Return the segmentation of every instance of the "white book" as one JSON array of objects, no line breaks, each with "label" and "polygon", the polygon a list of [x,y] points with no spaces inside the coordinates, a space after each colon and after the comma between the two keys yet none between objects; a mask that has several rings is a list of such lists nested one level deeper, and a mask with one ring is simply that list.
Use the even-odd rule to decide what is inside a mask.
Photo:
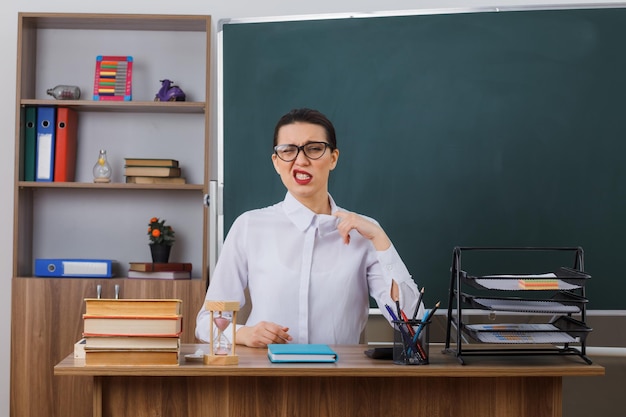
[{"label": "white book", "polygon": [[132,350],[134,349],[149,350],[179,349],[180,345],[180,341],[179,337],[160,337],[138,336],[106,336],[100,337],[87,337],[83,339],[85,342],[82,348],[86,351],[95,350]]},{"label": "white book", "polygon": [[149,272],[128,270],[128,278],[153,279],[191,279],[191,271],[157,271]]}]

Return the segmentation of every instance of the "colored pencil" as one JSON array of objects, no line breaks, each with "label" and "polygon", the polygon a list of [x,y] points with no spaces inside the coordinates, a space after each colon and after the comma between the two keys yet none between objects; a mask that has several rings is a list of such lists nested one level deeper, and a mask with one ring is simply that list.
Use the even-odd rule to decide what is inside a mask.
[{"label": "colored pencil", "polygon": [[413,315],[413,320],[415,320],[418,313],[421,302],[425,289],[425,287],[422,287],[421,291],[420,291],[415,309]]}]

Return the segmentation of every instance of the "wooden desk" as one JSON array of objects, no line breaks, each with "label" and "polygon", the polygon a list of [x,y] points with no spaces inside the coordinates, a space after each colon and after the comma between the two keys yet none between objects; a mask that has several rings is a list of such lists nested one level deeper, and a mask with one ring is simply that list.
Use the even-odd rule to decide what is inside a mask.
[{"label": "wooden desk", "polygon": [[441,354],[439,346],[431,345],[429,366],[400,366],[388,361],[370,359],[364,355],[365,345],[333,346],[340,358],[336,364],[273,364],[268,361],[265,349],[237,348],[240,364],[231,366],[208,366],[195,362],[185,362],[184,355],[195,351],[199,345],[182,345],[180,366],[144,366],[86,367],[83,359],[74,359],[72,354],[54,367],[54,374],[58,376],[69,375],[90,376],[94,378],[93,417],[152,416],[175,417],[182,416],[205,417],[296,416],[400,416],[421,415],[431,417],[443,416],[490,417],[557,417],[562,415],[562,376],[604,376],[603,366],[585,364],[576,356],[494,357],[480,357],[469,359],[464,367],[450,355]]}]

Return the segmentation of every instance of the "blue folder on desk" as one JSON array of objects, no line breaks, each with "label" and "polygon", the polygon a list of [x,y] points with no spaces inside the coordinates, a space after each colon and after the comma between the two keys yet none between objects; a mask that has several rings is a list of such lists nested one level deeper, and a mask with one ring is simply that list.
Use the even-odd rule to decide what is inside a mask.
[{"label": "blue folder on desk", "polygon": [[271,362],[280,363],[285,362],[336,362],[338,357],[336,353],[327,345],[323,344],[270,344],[268,347],[268,357]]}]

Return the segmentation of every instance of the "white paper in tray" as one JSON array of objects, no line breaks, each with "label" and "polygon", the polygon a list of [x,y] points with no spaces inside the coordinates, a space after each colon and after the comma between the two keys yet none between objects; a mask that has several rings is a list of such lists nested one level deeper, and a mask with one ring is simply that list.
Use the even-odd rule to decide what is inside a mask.
[{"label": "white paper in tray", "polygon": [[485,343],[500,343],[523,344],[544,344],[567,343],[575,343],[579,342],[579,338],[575,338],[564,332],[503,332],[480,332],[474,334],[477,339]]},{"label": "white paper in tray", "polygon": [[[513,279],[489,279],[491,278],[486,279],[484,278],[478,278],[473,280],[478,284],[487,289],[494,290],[509,290],[511,291],[522,290],[525,288],[521,288],[517,280]],[[561,280],[557,280],[558,288],[552,288],[552,290],[571,290],[581,288],[581,286],[568,283]],[[502,275],[497,277],[503,277]],[[535,275],[535,279],[538,279]],[[524,279],[523,277],[518,279]],[[541,279],[547,279],[546,277]]]},{"label": "white paper in tray", "polygon": [[561,313],[576,313],[580,311],[579,307],[572,305],[565,305],[558,302],[550,301],[517,300],[497,299],[477,298],[474,301],[492,310],[523,312],[538,312]]}]

